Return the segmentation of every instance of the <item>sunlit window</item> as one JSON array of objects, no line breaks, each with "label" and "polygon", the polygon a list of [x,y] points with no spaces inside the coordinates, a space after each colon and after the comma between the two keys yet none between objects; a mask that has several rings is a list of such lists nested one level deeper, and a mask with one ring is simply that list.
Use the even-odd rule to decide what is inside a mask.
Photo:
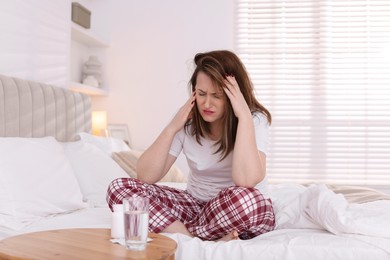
[{"label": "sunlit window", "polygon": [[254,84],[256,96],[273,114],[273,123],[270,129],[270,145],[267,162],[268,175],[271,181],[306,182],[318,182],[348,184],[377,185],[390,184],[390,1],[362,1],[358,0],[316,1],[283,1],[237,0],[236,27],[236,50],[248,69]]}]

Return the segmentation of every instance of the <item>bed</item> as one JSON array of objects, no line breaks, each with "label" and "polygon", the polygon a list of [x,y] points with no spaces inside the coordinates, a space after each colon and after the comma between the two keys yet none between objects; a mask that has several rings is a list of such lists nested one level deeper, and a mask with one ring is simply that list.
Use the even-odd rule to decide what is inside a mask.
[{"label": "bed", "polygon": [[[129,163],[135,164],[136,156],[127,161],[127,167],[123,166],[123,160],[115,160],[115,156],[125,153],[139,155],[119,139],[91,136],[91,102],[88,96],[53,86],[0,75],[0,252],[2,239],[24,233],[45,230],[69,228],[111,228],[111,214],[105,201],[106,188],[111,180],[136,174]],[[246,241],[212,242],[189,237],[179,234],[163,234],[177,241],[178,247],[175,258],[179,260],[220,259],[348,259],[358,260],[373,259],[379,260],[390,259],[390,195],[366,188],[317,184],[307,185],[284,183],[286,184],[271,184],[269,188],[276,216],[276,227],[274,231]],[[169,178],[158,184],[184,189],[186,185],[185,180],[177,177],[177,171],[174,178]]]}]

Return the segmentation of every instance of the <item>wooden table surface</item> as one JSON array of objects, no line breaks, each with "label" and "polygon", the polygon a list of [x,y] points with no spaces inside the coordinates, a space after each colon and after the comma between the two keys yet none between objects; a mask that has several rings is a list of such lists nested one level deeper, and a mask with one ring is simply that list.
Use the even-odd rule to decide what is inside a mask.
[{"label": "wooden table surface", "polygon": [[111,243],[110,229],[63,229],[29,233],[8,238],[0,241],[0,259],[86,259],[90,260],[101,259],[151,259],[166,259],[173,260],[177,245],[175,241],[163,235],[153,233],[149,233],[149,237],[153,239],[147,246],[144,251],[133,251],[127,250],[124,246]]}]

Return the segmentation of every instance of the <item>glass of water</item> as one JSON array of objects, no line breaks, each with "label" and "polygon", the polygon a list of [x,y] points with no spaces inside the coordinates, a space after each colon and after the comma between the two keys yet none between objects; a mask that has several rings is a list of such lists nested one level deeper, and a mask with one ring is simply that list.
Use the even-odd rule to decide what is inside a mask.
[{"label": "glass of water", "polygon": [[145,249],[146,247],[148,233],[149,211],[149,199],[146,197],[138,196],[134,196],[123,199],[124,213],[125,242],[127,249],[132,250],[141,251]]}]

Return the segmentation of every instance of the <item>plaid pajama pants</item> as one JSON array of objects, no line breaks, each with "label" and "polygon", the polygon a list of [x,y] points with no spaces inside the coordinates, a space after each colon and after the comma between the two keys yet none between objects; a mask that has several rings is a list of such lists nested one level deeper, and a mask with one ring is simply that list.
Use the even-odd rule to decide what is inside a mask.
[{"label": "plaid pajama pants", "polygon": [[148,197],[150,201],[149,210],[149,231],[157,233],[162,231],[171,224],[177,220],[183,223],[191,234],[204,240],[216,240],[236,229],[241,239],[249,239],[273,230],[275,225],[275,219],[271,201],[270,199],[265,199],[257,189],[234,186],[221,190],[216,197],[207,202],[200,201],[195,198],[186,191],[165,186],[144,183],[136,179],[130,178],[121,178],[112,181],[108,188],[107,195],[107,201],[111,209],[114,204],[122,204],[122,199],[136,194]]}]

